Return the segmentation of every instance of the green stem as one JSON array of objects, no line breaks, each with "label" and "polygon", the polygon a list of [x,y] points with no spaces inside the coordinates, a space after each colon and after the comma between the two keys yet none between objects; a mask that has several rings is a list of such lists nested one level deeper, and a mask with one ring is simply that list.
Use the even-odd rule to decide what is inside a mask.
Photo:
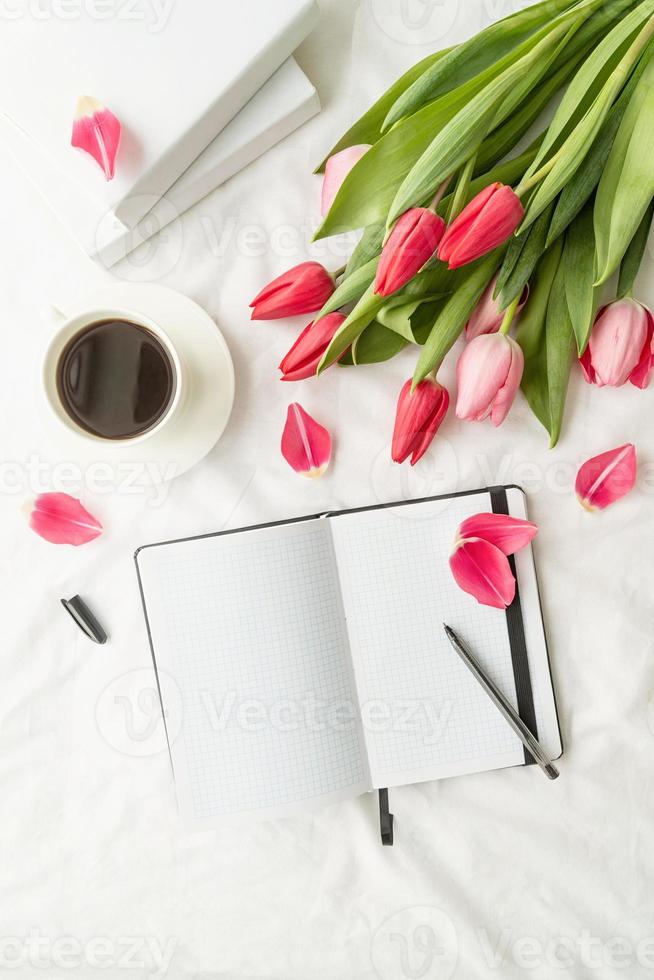
[{"label": "green stem", "polygon": [[331,275],[334,280],[338,279],[341,275],[343,275],[346,269],[346,265],[343,265],[338,269],[332,272]]},{"label": "green stem", "polygon": [[477,153],[475,152],[465,163],[460,172],[448,211],[447,218],[447,224],[451,223],[457,216],[466,204],[470,186],[476,163]]},{"label": "green stem", "polygon": [[521,293],[519,293],[509,305],[506,310],[502,324],[498,332],[505,335],[508,333],[515,316],[521,297]]}]

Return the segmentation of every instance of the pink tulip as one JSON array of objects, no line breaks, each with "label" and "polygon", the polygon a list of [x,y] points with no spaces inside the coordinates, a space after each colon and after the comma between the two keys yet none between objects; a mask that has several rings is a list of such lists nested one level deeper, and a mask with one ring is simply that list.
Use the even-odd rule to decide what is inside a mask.
[{"label": "pink tulip", "polygon": [[342,184],[349,173],[371,146],[370,144],[362,144],[349,147],[329,157],[326,163],[322,187],[321,204],[321,215],[326,215],[330,208]]},{"label": "pink tulip", "polygon": [[399,218],[383,248],[375,277],[375,293],[384,296],[391,295],[413,278],[434,255],[445,229],[445,224],[442,218],[428,208],[412,208]]},{"label": "pink tulip", "polygon": [[[497,332],[502,324],[504,317],[504,311],[500,309],[498,300],[494,296],[498,276],[495,276],[484,292],[466,325],[465,332],[466,341],[469,341],[480,335]],[[527,284],[523,290],[516,310],[515,317],[519,314],[526,304],[529,294],[529,288]]]},{"label": "pink tulip", "polygon": [[467,264],[498,247],[514,232],[524,216],[524,209],[519,198],[510,187],[495,182],[483,190],[468,204],[447,229],[439,246],[438,255],[441,260],[448,263],[450,270]]},{"label": "pink tulip", "polygon": [[328,431],[314,419],[296,402],[289,406],[281,441],[281,451],[284,458],[297,473],[307,478],[317,478],[322,476],[329,464],[331,456],[331,437]]},{"label": "pink tulip", "polygon": [[524,365],[523,351],[514,340],[505,334],[498,333],[476,336],[464,349],[457,363],[457,376],[458,390],[456,408],[456,418],[479,422],[489,416],[493,425],[498,426],[504,421],[519,389]]},{"label": "pink tulip", "polygon": [[338,329],[345,321],[346,317],[339,313],[331,313],[309,324],[301,333],[279,365],[283,381],[295,381],[308,378],[315,375],[318,364]]},{"label": "pink tulip", "polygon": [[409,379],[403,386],[398,399],[392,443],[392,460],[401,464],[411,455],[411,466],[415,465],[428,448],[446,414],[449,402],[449,395],[446,389],[430,377],[419,383],[412,393],[411,388],[412,383]]},{"label": "pink tulip", "polygon": [[307,261],[296,266],[276,278],[261,291],[250,304],[252,308],[251,320],[272,320],[316,311],[322,307],[335,290],[334,279],[320,263],[313,261]]},{"label": "pink tulip", "polygon": [[575,491],[580,503],[589,511],[602,510],[630,492],[636,482],[637,464],[635,445],[626,444],[615,449],[608,451],[590,459],[581,466],[578,472],[575,484]]},{"label": "pink tulip", "polygon": [[455,580],[461,589],[474,597],[481,604],[503,609],[510,605],[514,598],[516,584],[507,557],[498,547],[480,538],[472,538],[458,539],[449,561],[450,567]]},{"label": "pink tulip", "polygon": [[654,364],[654,348],[652,343],[654,331],[654,318],[649,308],[630,298],[625,298],[609,304],[600,310],[595,321],[588,346],[579,360],[587,382],[601,386],[620,386],[629,381],[641,390],[648,386]]},{"label": "pink tulip", "polygon": [[529,521],[498,513],[488,512],[474,515],[464,520],[459,527],[457,533],[459,538],[479,537],[496,546],[506,555],[510,555],[528,545],[538,531],[537,525]]}]

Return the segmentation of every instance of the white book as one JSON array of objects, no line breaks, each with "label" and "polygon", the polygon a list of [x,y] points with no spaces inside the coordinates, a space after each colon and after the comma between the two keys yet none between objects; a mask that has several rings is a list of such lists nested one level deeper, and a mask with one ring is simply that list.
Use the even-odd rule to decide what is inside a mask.
[{"label": "white book", "polygon": [[499,499],[515,517],[526,517],[524,495],[518,487],[486,491],[328,515],[143,547],[137,553],[137,566],[165,719],[171,718],[166,691],[174,690],[181,709],[174,732],[167,729],[181,815],[189,826],[206,827],[234,815],[279,816],[380,788],[526,764],[525,749],[449,644],[441,626],[445,620],[468,642],[483,667],[518,710],[552,759],[561,755],[561,743],[531,547],[516,554],[517,598],[507,612],[479,605],[455,584],[447,563],[457,525],[471,514],[492,510]]},{"label": "white book", "polygon": [[144,216],[131,228],[110,214],[98,227],[95,240],[87,243],[86,251],[96,260],[107,266],[113,265],[149,239],[278,142],[295,130],[320,110],[320,102],[315,88],[293,58],[289,58],[273,75]]},{"label": "white book", "polygon": [[[188,0],[157,5],[160,23],[115,9],[110,16],[96,17],[94,4],[81,5],[65,18],[47,1],[38,16],[25,15],[5,21],[3,56],[0,60],[0,114],[32,144],[34,151],[45,155],[54,180],[73,184],[96,226],[108,211],[131,228],[214,139],[308,34],[318,18],[315,0],[250,0],[242,4],[208,3],[204,0]],[[107,182],[98,165],[87,155],[69,146],[76,99],[87,94],[106,104],[123,124],[114,180]]]}]

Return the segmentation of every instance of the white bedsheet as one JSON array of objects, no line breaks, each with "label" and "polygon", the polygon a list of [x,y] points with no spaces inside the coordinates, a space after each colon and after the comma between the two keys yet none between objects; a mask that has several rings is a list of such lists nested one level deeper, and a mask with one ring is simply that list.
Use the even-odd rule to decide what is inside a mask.
[{"label": "white bedsheet", "polygon": [[[563,438],[554,452],[521,397],[504,426],[460,424],[450,414],[431,452],[415,470],[390,464],[389,449],[396,395],[416,356],[409,351],[385,366],[330,371],[318,382],[280,385],[275,367],[304,322],[249,323],[247,303],[265,281],[311,254],[335,268],[343,262],[340,242],[307,245],[318,218],[319,182],[311,168],[359,112],[408,64],[515,8],[514,3],[405,0],[325,0],[322,24],[297,57],[321,94],[324,112],[170,228],[140,263],[134,258],[115,270],[123,278],[159,281],[188,293],[214,316],[229,341],[237,371],[237,402],[227,433],[203,464],[158,492],[86,486],[51,460],[29,460],[39,438],[33,406],[38,360],[48,332],[38,311],[103,277],[84,260],[13,163],[2,155],[3,208],[1,238],[2,333],[2,591],[0,968],[15,977],[166,977],[170,980],[366,980],[597,977],[654,976],[654,683],[652,505],[654,489],[653,391],[591,389],[575,370]],[[566,752],[558,781],[550,784],[534,766],[393,790],[396,847],[380,846],[375,795],[296,819],[190,834],[180,828],[132,562],[133,549],[146,541],[497,482],[522,484],[540,532],[535,545]],[[76,550],[51,546],[30,533],[20,506],[39,488],[55,485],[81,496],[107,527],[98,542]],[[591,517],[578,506],[571,488],[580,460],[627,441],[636,442],[640,460],[639,488],[606,514]],[[287,404],[296,398],[334,432],[336,455],[326,478],[314,483],[295,477],[277,450]],[[107,647],[94,647],[75,631],[57,600],[84,593],[112,634]],[[637,294],[654,302],[649,259]],[[442,378],[454,382],[451,357]]]}]

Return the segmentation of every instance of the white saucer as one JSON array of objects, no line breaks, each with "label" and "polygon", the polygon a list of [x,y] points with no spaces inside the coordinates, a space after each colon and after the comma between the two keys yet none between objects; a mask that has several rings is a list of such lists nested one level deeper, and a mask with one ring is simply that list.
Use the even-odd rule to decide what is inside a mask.
[{"label": "white saucer", "polygon": [[205,457],[223,433],[230,415],[234,398],[234,374],[233,363],[226,343],[216,324],[202,308],[183,294],[155,284],[117,283],[86,295],[64,314],[69,318],[91,308],[122,308],[152,319],[163,328],[185,364],[191,382],[182,413],[162,429],[143,441],[131,444],[84,439],[69,429],[53,414],[42,393],[42,411],[48,455],[56,454],[60,460],[79,465],[83,471],[96,464],[113,470],[117,478],[131,469],[135,481],[137,469],[142,474],[137,483],[159,483],[182,474]]}]

